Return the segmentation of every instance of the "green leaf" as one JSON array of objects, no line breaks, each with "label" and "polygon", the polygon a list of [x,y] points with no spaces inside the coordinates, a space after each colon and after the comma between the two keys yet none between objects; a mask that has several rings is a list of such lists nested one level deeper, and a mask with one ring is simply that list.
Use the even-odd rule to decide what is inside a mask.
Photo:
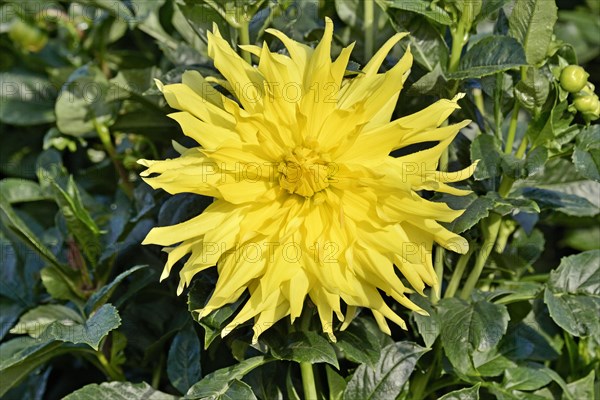
[{"label": "green leaf", "polygon": [[495,399],[500,400],[546,400],[553,399],[553,397],[540,396],[536,394],[514,390],[506,389],[500,384],[496,382],[491,382],[486,385],[486,389],[493,395]]},{"label": "green leaf", "polygon": [[102,250],[100,239],[100,230],[88,211],[83,204],[79,190],[71,175],[65,188],[61,187],[57,181],[49,180],[54,193],[55,199],[66,222],[70,233],[80,246],[88,261],[95,267]]},{"label": "green leaf", "polygon": [[249,385],[242,381],[238,380],[232,380],[228,386],[226,391],[215,396],[211,396],[210,399],[219,400],[236,400],[240,399],[257,400],[256,396]]},{"label": "green leaf", "polygon": [[100,343],[100,342],[109,332],[120,326],[121,322],[117,309],[110,304],[106,304],[101,307],[84,323],[64,323],[64,321],[57,321],[49,325],[44,332],[43,337],[50,339],[78,344],[80,343],[87,344],[97,351]]},{"label": "green leaf", "polygon": [[106,125],[110,124],[116,116],[119,106],[118,102],[113,101],[119,96],[119,91],[112,87],[98,68],[92,65],[85,65],[75,71],[64,85],[56,102],[55,108],[57,128],[64,134],[76,136],[95,136],[94,119]]},{"label": "green leaf", "polygon": [[347,359],[353,362],[361,364],[363,363],[372,366],[378,361],[381,348],[378,338],[363,325],[355,324],[351,324],[346,330],[338,333],[335,347],[339,348],[344,354]]},{"label": "green leaf", "polygon": [[317,332],[295,332],[283,338],[278,337],[274,334],[269,335],[268,339],[273,356],[279,359],[300,362],[317,363],[328,363],[339,369],[339,366],[335,351],[331,343]]},{"label": "green leaf", "polygon": [[397,32],[411,32],[410,35],[399,43],[405,51],[409,45],[416,64],[417,63],[427,71],[434,71],[437,65],[444,67],[448,64],[448,48],[441,34],[432,25],[426,18],[416,16],[406,21],[406,14],[401,11],[391,13],[392,25]]},{"label": "green leaf", "polygon": [[0,340],[2,340],[12,327],[19,318],[24,309],[23,305],[4,297],[0,297]]},{"label": "green leaf", "polygon": [[219,337],[221,331],[225,326],[227,321],[246,299],[247,295],[243,295],[234,303],[228,304],[199,319],[197,311],[204,307],[214,288],[214,284],[205,279],[201,278],[195,280],[188,293],[188,309],[194,319],[205,329],[204,348],[207,349],[215,338]]},{"label": "green leaf", "polygon": [[454,391],[446,394],[438,399],[440,400],[479,400],[479,393],[480,383],[470,388],[467,388]]},{"label": "green leaf", "polygon": [[417,328],[424,341],[426,347],[431,349],[440,332],[440,325],[437,310],[433,308],[431,303],[428,298],[420,295],[411,295],[411,301],[412,301],[429,313],[429,316],[425,316],[417,313],[413,313],[413,316],[417,325]]},{"label": "green leaf", "polygon": [[558,268],[551,273],[547,288],[544,294],[544,300],[547,305],[552,319],[564,330],[575,336],[591,336],[600,342],[600,321],[597,316],[600,315],[600,250],[594,250],[563,258]]},{"label": "green leaf", "polygon": [[599,210],[598,207],[591,203],[585,198],[576,195],[538,188],[524,188],[519,191],[523,196],[536,202],[542,210],[556,210],[568,215],[577,216],[593,216],[597,215]]},{"label": "green leaf", "polygon": [[552,377],[547,372],[548,368],[541,364],[533,363],[530,363],[521,365],[514,368],[510,368],[505,371],[503,384],[506,389],[519,390],[536,390],[545,386],[552,381]]},{"label": "green leaf", "polygon": [[555,105],[550,111],[542,112],[538,116],[533,118],[529,125],[525,134],[530,138],[533,147],[542,146],[549,147],[560,152],[562,145],[571,141],[573,135],[577,135],[578,127],[570,125],[573,119],[573,114],[567,111],[568,103],[565,101]]},{"label": "green leaf", "polygon": [[128,270],[123,272],[116,277],[112,282],[104,286],[92,294],[92,295],[88,300],[85,306],[86,315],[94,311],[98,308],[106,303],[110,298],[121,282],[126,278],[140,270],[144,270],[149,266],[143,265],[133,267]]},{"label": "green leaf", "polygon": [[[254,369],[272,360],[272,359],[262,356],[258,356],[243,361],[230,367],[220,369],[206,376],[201,380],[192,386],[186,394],[185,399],[202,399],[206,398],[215,399],[219,399],[224,397],[218,397],[225,395],[234,381],[239,381],[248,373]],[[240,385],[235,385],[234,390],[238,390]]]},{"label": "green leaf", "polygon": [[345,379],[332,368],[328,364],[326,367],[327,385],[329,389],[329,400],[342,400],[347,383]]},{"label": "green leaf", "polygon": [[486,19],[496,12],[503,12],[501,10],[504,5],[511,0],[484,0],[479,15],[475,19],[475,24]]},{"label": "green leaf", "polygon": [[397,342],[382,349],[380,358],[374,368],[368,366],[363,364],[357,368],[349,382],[344,393],[344,400],[374,400],[379,399],[383,400],[396,398],[401,392],[413,371],[418,360],[427,350],[411,342]]},{"label": "green leaf", "polygon": [[48,304],[50,305],[41,305],[33,309],[22,315],[17,324],[10,332],[14,334],[27,334],[35,338],[41,337],[48,326],[57,321],[63,324],[67,325],[75,323],[85,323],[80,314],[72,309],[62,305]]},{"label": "green leaf", "polygon": [[200,354],[200,342],[195,330],[189,325],[176,335],[172,343],[168,353],[167,366],[167,374],[173,386],[182,393],[186,393],[192,385],[198,381],[201,375]]},{"label": "green leaf", "polygon": [[49,200],[52,198],[44,193],[39,184],[31,180],[12,178],[5,178],[0,181],[0,190],[4,195],[9,203],[28,202],[32,201]]},{"label": "green leaf", "polygon": [[502,156],[501,143],[495,136],[489,135],[478,135],[473,141],[470,148],[471,156],[471,160],[475,161],[479,160],[474,174],[475,180],[481,180],[499,176],[501,172]]},{"label": "green leaf", "polygon": [[[281,387],[284,383],[283,376],[283,370],[287,369],[288,373],[284,374],[287,376],[291,368],[286,368],[280,363],[271,363],[254,370],[244,377],[244,382],[249,385],[256,396],[260,399],[283,399],[284,397]],[[285,388],[289,398],[294,398],[294,396],[290,394],[292,388]],[[246,340],[244,344],[247,350],[250,344]],[[239,343],[244,339],[242,339],[235,341]],[[291,367],[293,363],[289,363],[289,366]]]},{"label": "green leaf", "polygon": [[556,336],[560,331],[547,313],[547,309],[541,300],[535,300],[533,303],[533,308],[522,321],[510,325],[498,348],[501,353],[512,360],[519,361],[537,361],[542,362],[555,360],[559,357],[563,344]]},{"label": "green leaf", "polygon": [[600,207],[600,185],[596,182],[586,179],[579,174],[572,163],[565,159],[553,158],[546,163],[541,174],[537,174],[515,184],[515,190],[513,196],[521,195],[537,202],[542,209],[559,211],[568,215],[581,216],[592,216],[598,214]]},{"label": "green leaf", "polygon": [[413,0],[409,1],[403,0],[390,0],[386,2],[388,7],[416,13],[424,16],[433,22],[448,26],[452,24],[452,20],[449,14],[441,7],[428,1],[422,0]]},{"label": "green leaf", "polygon": [[52,358],[59,355],[73,350],[61,346],[61,342],[49,341],[44,341],[27,337],[19,337],[0,344],[0,375],[2,378],[2,385],[0,385],[0,396],[2,396],[10,389],[15,386],[31,372]]},{"label": "green leaf", "polygon": [[61,300],[70,300],[76,303],[80,302],[84,297],[84,295],[79,288],[81,285],[81,276],[76,271],[63,269],[54,266],[50,266],[42,269],[40,273],[42,282],[47,291],[54,299]]},{"label": "green leaf", "polygon": [[494,211],[502,215],[506,215],[511,214],[516,212],[539,213],[540,209],[536,202],[529,199],[524,199],[508,197],[506,198],[501,197],[495,192],[489,192],[485,197],[491,198],[494,202]]},{"label": "green leaf", "polygon": [[[272,18],[271,27],[285,32],[293,39],[300,42],[305,41],[307,36],[313,31],[322,27],[323,21],[319,16],[319,0],[306,0],[302,1],[294,1],[278,2],[281,11],[275,11],[275,18]],[[348,0],[342,1],[337,0],[328,2],[334,4],[340,18],[351,27],[359,29],[362,28],[361,15],[363,8],[358,0]],[[374,11],[376,24],[381,21],[380,12],[376,6]],[[337,5],[338,3],[343,5],[343,9]]]},{"label": "green leaf", "polygon": [[[574,399],[593,399],[595,395],[594,382],[595,384],[595,372],[593,369],[587,376],[571,383],[567,384],[568,389]],[[566,400],[570,398],[569,397],[563,394],[562,400]]]},{"label": "green leaf", "polygon": [[492,35],[485,37],[474,44],[461,59],[458,70],[456,72],[448,74],[448,78],[455,79],[479,78],[526,65],[525,54],[521,45],[515,39],[505,36]]},{"label": "green leaf", "polygon": [[525,51],[528,64],[533,65],[540,63],[546,57],[547,51],[552,39],[553,29],[555,23],[557,19],[557,8],[554,1],[540,0],[517,0],[512,13],[509,18],[509,29],[510,35],[518,40],[522,44]]},{"label": "green leaf", "polygon": [[55,256],[27,226],[23,220],[19,217],[10,204],[4,193],[5,192],[0,192],[0,218],[5,226],[7,227],[16,234],[28,245],[38,252],[46,261],[55,266],[61,268],[62,266]]},{"label": "green leaf", "polygon": [[441,338],[445,353],[453,366],[461,373],[469,375],[476,374],[473,355],[492,349],[497,345],[507,329],[509,316],[505,306],[482,301],[471,303],[454,298],[442,300],[439,304],[440,310]]},{"label": "green leaf", "polygon": [[440,89],[445,87],[447,85],[447,81],[440,64],[436,64],[433,70],[425,74],[409,87],[406,93],[407,96],[418,96],[426,94],[440,95]]},{"label": "green leaf", "polygon": [[[502,255],[498,255],[495,260],[506,268],[510,270],[516,271],[530,267],[537,260],[544,250],[545,240],[541,230],[535,229],[528,235],[521,227],[513,234],[510,246],[507,246]],[[537,293],[536,285],[529,289]]]},{"label": "green leaf", "polygon": [[520,80],[515,87],[515,95],[520,104],[526,109],[530,111],[535,115],[539,113],[548,98],[550,91],[550,82],[547,76],[540,69],[533,67],[529,67],[526,71],[525,77]]},{"label": "green leaf", "polygon": [[41,366],[38,369],[33,371],[26,376],[19,384],[14,387],[1,398],[4,400],[17,400],[30,399],[41,400],[41,396],[47,392],[48,386],[48,379],[53,369],[49,367]]},{"label": "green leaf", "polygon": [[594,226],[570,229],[565,232],[565,236],[563,242],[566,245],[574,249],[581,251],[593,250],[598,248],[598,243],[600,243],[600,226],[596,225]]},{"label": "green leaf", "polygon": [[465,209],[465,212],[453,222],[444,224],[455,233],[461,233],[471,228],[481,220],[489,215],[489,213],[494,207],[495,202],[491,197],[485,196],[477,197],[476,193],[461,197],[444,195],[440,197],[454,209]]},{"label": "green leaf", "polygon": [[63,400],[113,400],[117,399],[138,400],[177,400],[176,396],[171,395],[155,390],[151,386],[144,382],[134,384],[129,382],[105,382],[100,384],[89,384],[63,398]]},{"label": "green leaf", "polygon": [[54,103],[57,93],[57,89],[49,80],[42,76],[33,74],[29,72],[2,72],[0,75],[0,86],[3,88],[0,92],[0,119],[3,123],[22,126],[44,124],[53,122],[55,120],[54,111]]},{"label": "green leaf", "polygon": [[577,143],[573,155],[573,162],[577,171],[583,176],[600,183],[600,125],[593,125],[583,129],[577,137]]},{"label": "green leaf", "polygon": [[221,8],[221,12],[217,11],[208,4],[204,2],[199,2],[191,0],[185,0],[176,3],[178,8],[196,33],[205,42],[207,42],[207,32],[212,31],[212,24],[215,23],[226,39],[229,40],[229,27],[227,22],[224,17],[226,14],[225,10]]}]

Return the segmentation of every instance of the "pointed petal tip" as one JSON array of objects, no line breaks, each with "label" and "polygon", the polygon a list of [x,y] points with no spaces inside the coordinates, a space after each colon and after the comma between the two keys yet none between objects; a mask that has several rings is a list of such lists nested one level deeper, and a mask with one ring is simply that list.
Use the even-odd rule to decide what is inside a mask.
[{"label": "pointed petal tip", "polygon": [[[225,337],[234,330],[235,327],[233,327],[229,325],[227,325],[221,332],[220,336],[223,338]],[[253,338],[253,345],[254,343],[254,336]]]},{"label": "pointed petal tip", "polygon": [[154,81],[154,82],[158,89],[161,93],[163,92],[164,84],[159,80],[155,78]]},{"label": "pointed petal tip", "polygon": [[325,331],[325,333],[327,333],[329,339],[332,343],[336,343],[337,342],[337,338],[335,336],[332,331]]},{"label": "pointed petal tip", "polygon": [[165,268],[162,273],[159,279],[159,282],[163,282],[164,280],[168,278],[169,274],[169,271],[165,270],[167,269]]}]

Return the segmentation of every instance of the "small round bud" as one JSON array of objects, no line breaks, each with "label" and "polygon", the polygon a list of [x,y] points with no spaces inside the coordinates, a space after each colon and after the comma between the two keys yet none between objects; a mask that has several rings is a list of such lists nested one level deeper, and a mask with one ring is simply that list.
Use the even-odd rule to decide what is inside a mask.
[{"label": "small round bud", "polygon": [[562,70],[560,77],[560,84],[563,89],[571,93],[576,93],[583,89],[586,85],[589,74],[581,67],[577,65],[569,65]]},{"label": "small round bud", "polygon": [[37,27],[29,24],[21,20],[17,20],[9,27],[9,36],[16,46],[31,52],[39,52],[46,44],[48,40],[46,33]]}]

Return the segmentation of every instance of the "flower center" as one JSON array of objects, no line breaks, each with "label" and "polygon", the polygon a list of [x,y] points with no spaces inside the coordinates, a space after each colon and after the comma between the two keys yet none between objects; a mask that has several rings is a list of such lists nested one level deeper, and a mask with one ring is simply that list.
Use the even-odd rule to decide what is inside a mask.
[{"label": "flower center", "polygon": [[329,186],[330,168],[327,155],[321,154],[315,150],[315,146],[298,146],[289,152],[278,165],[279,179],[280,186],[293,193],[306,197],[310,197]]}]

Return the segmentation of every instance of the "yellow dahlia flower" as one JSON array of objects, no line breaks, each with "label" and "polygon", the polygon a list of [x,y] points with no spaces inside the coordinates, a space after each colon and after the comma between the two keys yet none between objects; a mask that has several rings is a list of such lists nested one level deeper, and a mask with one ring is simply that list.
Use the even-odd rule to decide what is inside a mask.
[{"label": "yellow dahlia flower", "polygon": [[[426,313],[406,297],[413,290],[422,294],[425,285],[438,286],[431,259],[433,242],[460,253],[467,252],[468,241],[441,226],[437,221],[451,221],[462,214],[443,203],[428,201],[419,196],[420,189],[461,195],[469,193],[446,184],[470,177],[475,166],[456,172],[436,172],[439,157],[461,128],[470,121],[439,127],[457,107],[457,99],[440,101],[413,115],[390,121],[401,90],[413,61],[409,50],[395,66],[385,73],[377,72],[387,54],[405,34],[393,35],[354,79],[344,77],[353,44],[343,49],[335,61],[330,60],[333,23],[327,19],[323,38],[315,49],[294,41],[278,30],[267,30],[284,43],[290,56],[271,52],[267,46],[241,46],[260,59],[257,68],[247,64],[224,40],[216,27],[208,35],[208,53],[225,79],[205,79],[194,70],[184,73],[181,84],[159,85],[170,106],[181,111],[170,115],[199,146],[188,149],[176,144],[181,157],[161,161],[139,160],[147,169],[142,174],[148,184],[173,194],[186,192],[215,197],[215,201],[196,217],[176,225],[153,228],[143,243],[167,246],[168,258],[161,280],[166,278],[177,261],[190,254],[180,273],[179,295],[197,273],[216,265],[219,277],[214,292],[200,314],[205,315],[239,298],[247,289],[251,296],[221,334],[225,335],[237,326],[254,318],[254,337],[288,314],[292,321],[301,314],[307,295],[315,305],[324,330],[333,341],[333,314],[347,326],[358,307],[369,307],[381,329],[389,334],[386,318],[405,328],[405,322],[385,303],[382,292],[415,312]],[[430,148],[394,159],[389,152],[409,145],[431,141],[438,143]],[[231,93],[231,98],[216,91],[211,83],[215,83]]]}]

